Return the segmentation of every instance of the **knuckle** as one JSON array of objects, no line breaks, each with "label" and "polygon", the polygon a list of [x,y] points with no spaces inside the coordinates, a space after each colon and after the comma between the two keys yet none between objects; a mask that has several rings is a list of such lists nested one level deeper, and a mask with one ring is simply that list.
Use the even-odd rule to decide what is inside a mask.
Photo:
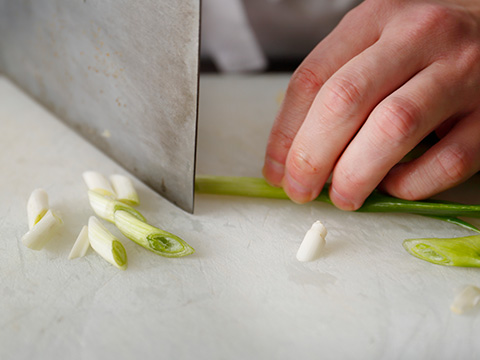
[{"label": "knuckle", "polygon": [[308,66],[307,65],[303,65],[294,72],[290,80],[289,86],[289,90],[298,95],[315,96],[323,84],[322,80],[317,73],[317,71],[315,71]]},{"label": "knuckle", "polygon": [[407,177],[403,177],[399,179],[398,179],[392,187],[394,191],[394,196],[399,197],[399,198],[412,201],[419,200],[421,197],[418,193],[417,189],[413,187],[412,186],[410,179],[406,178]]},{"label": "knuckle", "polygon": [[455,143],[447,146],[434,158],[434,165],[440,170],[440,178],[449,184],[454,184],[458,182],[468,175],[472,166],[472,155],[464,147],[457,143]]},{"label": "knuckle", "polygon": [[410,100],[402,99],[394,99],[383,105],[378,111],[376,115],[378,123],[377,130],[379,139],[381,143],[388,142],[391,147],[397,147],[402,145],[409,140],[411,136],[417,132],[420,121],[420,111],[418,106]]},{"label": "knuckle", "polygon": [[326,98],[324,103],[326,108],[332,115],[347,114],[351,113],[356,110],[356,109],[362,100],[363,91],[361,89],[360,81],[345,77],[338,77],[326,86]]},{"label": "knuckle", "polygon": [[415,14],[415,22],[410,30],[410,34],[416,38],[426,36],[430,38],[435,35],[455,44],[460,40],[465,39],[465,37],[469,37],[478,31],[478,25],[472,16],[465,10],[459,7],[454,7],[444,4],[434,3],[420,5]]},{"label": "knuckle", "polygon": [[356,170],[352,169],[348,169],[342,168],[340,169],[336,168],[332,182],[335,182],[335,188],[337,192],[340,192],[340,194],[351,194],[357,192],[361,189],[366,188],[367,182],[362,173]]},{"label": "knuckle", "polygon": [[296,149],[292,154],[289,160],[288,165],[292,171],[300,176],[315,176],[321,174],[321,169],[317,162],[308,155],[310,152],[305,151]]},{"label": "knuckle", "polygon": [[271,132],[269,140],[269,148],[274,149],[278,151],[286,153],[290,148],[294,138],[294,135],[290,134],[291,133],[282,129],[277,127],[273,127]]}]

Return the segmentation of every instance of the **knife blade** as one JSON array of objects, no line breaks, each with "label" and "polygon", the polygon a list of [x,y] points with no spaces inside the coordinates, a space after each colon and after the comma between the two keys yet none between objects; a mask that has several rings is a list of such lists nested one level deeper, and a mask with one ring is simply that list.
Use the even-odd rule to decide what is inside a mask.
[{"label": "knife blade", "polygon": [[186,211],[193,213],[196,139],[198,105],[200,0],[0,0],[0,70],[72,128],[149,186]]}]

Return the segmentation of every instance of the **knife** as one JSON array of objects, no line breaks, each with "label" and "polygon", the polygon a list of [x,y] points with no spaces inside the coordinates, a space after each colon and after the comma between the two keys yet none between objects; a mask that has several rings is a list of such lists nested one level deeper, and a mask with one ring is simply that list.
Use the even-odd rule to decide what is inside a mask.
[{"label": "knife", "polygon": [[198,107],[200,0],[0,0],[0,70],[38,101],[54,113],[64,122],[153,189],[186,211],[193,213],[196,140]]}]

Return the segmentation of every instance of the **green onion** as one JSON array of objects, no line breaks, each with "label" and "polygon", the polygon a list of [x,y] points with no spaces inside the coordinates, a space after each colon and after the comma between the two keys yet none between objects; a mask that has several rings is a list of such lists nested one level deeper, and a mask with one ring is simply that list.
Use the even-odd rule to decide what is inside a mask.
[{"label": "green onion", "polygon": [[409,253],[421,259],[435,264],[451,266],[472,267],[480,267],[480,235],[474,235],[465,237],[451,238],[432,238],[410,239],[404,241],[403,246]]},{"label": "green onion", "polygon": [[127,268],[127,255],[124,247],[122,243],[104,226],[101,223],[95,216],[91,216],[88,223],[88,236],[90,244],[95,251],[107,261],[119,269],[124,270]]},{"label": "green onion", "polygon": [[179,237],[166,231],[159,229],[140,220],[129,212],[121,210],[117,210],[115,213],[115,224],[120,231],[128,238],[147,249],[159,255],[166,257],[182,257],[194,253],[194,249]]},{"label": "green onion", "polygon": [[41,250],[46,244],[53,236],[54,232],[58,226],[62,224],[62,221],[60,217],[52,212],[52,210],[48,210],[44,216],[22,237],[22,243],[27,247],[34,250]]},{"label": "green onion", "polygon": [[98,191],[88,190],[88,195],[91,207],[98,216],[103,219],[113,223],[115,222],[114,215],[116,211],[121,210],[128,212],[140,220],[146,223],[146,220],[141,213],[132,207],[120,201],[114,199],[108,196],[105,196],[97,192]]},{"label": "green onion", "polygon": [[[449,202],[417,201],[411,201],[396,198],[374,191],[366,200],[361,208],[355,211],[362,212],[389,212],[419,214],[431,216],[456,217],[460,216],[480,218],[480,205],[467,205]],[[271,186],[263,178],[241,177],[211,176],[197,176],[195,184],[195,190],[199,193],[256,197],[283,199],[289,199],[283,189]],[[328,194],[328,184],[322,190],[316,200],[331,204],[333,204]]]},{"label": "green onion", "polygon": [[119,174],[114,174],[110,176],[110,181],[116,194],[118,200],[127,204],[133,206],[139,205],[139,200],[138,195],[136,191],[130,178],[126,176]]},{"label": "green onion", "polygon": [[480,229],[474,225],[456,217],[448,216],[447,216],[425,215],[424,216],[435,219],[447,222],[464,228],[475,232],[480,233]]},{"label": "green onion", "polygon": [[90,246],[88,235],[88,226],[85,225],[81,230],[69,254],[68,259],[73,259],[85,256]]},{"label": "green onion", "polygon": [[472,309],[480,303],[480,288],[472,285],[468,285],[463,288],[457,295],[454,300],[450,308],[452,312],[458,314],[462,314]]},{"label": "green onion", "polygon": [[84,181],[89,189],[97,192],[103,195],[110,196],[115,196],[115,193],[107,179],[100,173],[93,171],[87,171],[82,174]]},{"label": "green onion", "polygon": [[31,194],[28,200],[27,205],[27,213],[28,223],[29,229],[32,229],[42,218],[46,214],[49,209],[48,199],[48,195],[45,190],[41,189],[35,189]]}]

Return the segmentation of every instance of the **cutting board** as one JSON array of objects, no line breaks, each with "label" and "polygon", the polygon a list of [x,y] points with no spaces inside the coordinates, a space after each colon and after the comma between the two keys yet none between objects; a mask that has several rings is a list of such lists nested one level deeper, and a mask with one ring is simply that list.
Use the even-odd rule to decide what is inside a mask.
[{"label": "cutting board", "polygon": [[[139,209],[151,223],[181,236],[197,250],[194,255],[179,259],[161,258],[120,236],[128,252],[129,266],[126,271],[119,271],[90,250],[85,258],[68,260],[67,256],[79,231],[92,214],[81,175],[84,170],[129,174],[69,129],[4,78],[0,78],[0,257],[0,359],[332,359],[475,359],[480,357],[480,310],[461,316],[450,313],[449,307],[458,289],[467,284],[480,286],[480,270],[437,266],[412,257],[403,250],[402,240],[414,237],[445,237],[470,235],[467,231],[445,223],[414,215],[349,213],[321,203],[298,205],[286,200],[255,199],[197,194],[195,214],[190,215],[175,207],[135,179],[141,202]],[[233,76],[210,75],[201,77],[197,174],[260,176],[267,136],[289,78],[288,74],[275,75]],[[41,186],[49,193],[51,206],[61,213],[65,224],[44,250],[38,252],[27,249],[18,241],[27,230],[26,202],[31,191]],[[295,256],[304,234],[315,220],[321,220],[328,229],[326,250],[318,261],[299,263]],[[465,184],[441,195],[445,199],[480,203],[480,179],[478,175]]]}]

